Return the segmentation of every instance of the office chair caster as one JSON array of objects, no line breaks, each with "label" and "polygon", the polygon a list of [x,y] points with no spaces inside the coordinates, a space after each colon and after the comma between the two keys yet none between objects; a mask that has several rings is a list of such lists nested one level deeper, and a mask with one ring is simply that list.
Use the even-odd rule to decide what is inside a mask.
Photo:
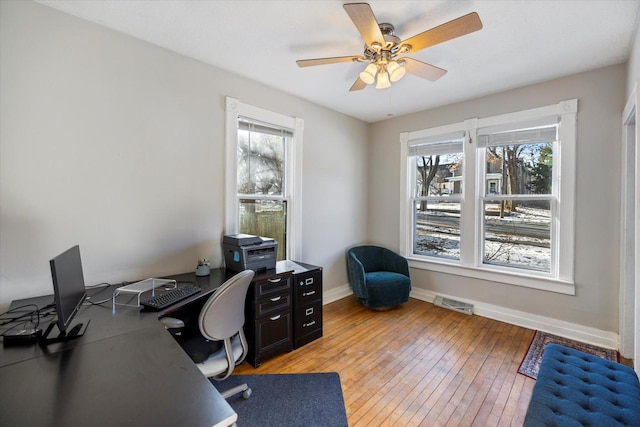
[{"label": "office chair caster", "polygon": [[251,395],[252,394],[252,390],[249,388],[248,388],[244,391],[243,391],[242,395],[244,399],[248,399]]}]

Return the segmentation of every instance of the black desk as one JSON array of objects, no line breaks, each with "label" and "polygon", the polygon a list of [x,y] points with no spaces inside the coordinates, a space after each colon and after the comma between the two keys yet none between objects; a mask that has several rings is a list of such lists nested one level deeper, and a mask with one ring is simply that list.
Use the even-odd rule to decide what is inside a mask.
[{"label": "black desk", "polygon": [[[77,321],[92,320],[85,335],[72,341],[50,345],[44,348],[37,345],[26,347],[0,347],[0,425],[4,427],[15,426],[115,426],[125,425],[146,426],[226,426],[236,421],[237,415],[158,321],[159,313],[142,311],[136,307],[118,306],[114,308],[108,303],[103,306],[84,306],[76,317]],[[193,273],[174,277],[179,280],[195,281],[204,291],[179,305],[183,306],[212,293],[228,276],[223,270],[214,270],[211,276],[196,278]],[[15,301],[11,307],[34,302],[42,307],[52,302],[52,296]]]}]

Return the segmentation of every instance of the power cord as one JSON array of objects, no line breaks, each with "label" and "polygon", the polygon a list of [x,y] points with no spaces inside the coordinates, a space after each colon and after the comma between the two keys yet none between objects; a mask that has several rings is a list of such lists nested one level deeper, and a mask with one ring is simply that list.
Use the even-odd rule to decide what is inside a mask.
[{"label": "power cord", "polygon": [[[40,308],[35,304],[27,304],[12,308],[0,314],[0,335],[6,343],[5,339],[16,338],[15,335],[38,333],[42,333],[39,329],[41,318],[53,315],[55,311],[55,301]],[[105,290],[114,286],[119,287],[128,284],[128,282],[123,282],[117,285],[113,285],[107,282],[103,282],[98,284],[84,287],[88,291],[98,290],[88,295],[82,305],[100,305],[112,301],[111,297],[100,301],[92,301],[91,298],[94,298]],[[18,329],[17,333],[13,331]]]},{"label": "power cord", "polygon": [[104,282],[94,285],[85,287],[87,290],[100,289],[99,291],[92,294],[93,295],[88,295],[83,305],[101,305],[112,301],[112,297],[107,298],[99,301],[92,301],[92,299],[101,293],[105,290],[109,289],[112,287],[119,288],[130,283],[125,281],[119,284],[114,285],[106,282]]}]

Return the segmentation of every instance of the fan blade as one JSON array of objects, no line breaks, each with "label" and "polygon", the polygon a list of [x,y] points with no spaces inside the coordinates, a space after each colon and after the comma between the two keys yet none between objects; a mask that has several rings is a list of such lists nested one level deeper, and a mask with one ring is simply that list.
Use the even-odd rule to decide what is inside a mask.
[{"label": "fan blade", "polygon": [[362,79],[358,78],[354,83],[350,89],[349,91],[358,91],[364,89],[367,85]]},{"label": "fan blade", "polygon": [[447,71],[438,67],[428,64],[411,58],[405,57],[407,58],[400,58],[396,61],[405,63],[405,70],[410,73],[417,76],[431,81],[435,81],[442,77]]},{"label": "fan blade", "polygon": [[299,67],[304,67],[322,65],[337,63],[358,61],[362,58],[358,56],[345,56],[341,57],[335,57],[323,58],[300,60],[295,61]]},{"label": "fan blade", "polygon": [[369,4],[365,3],[352,3],[343,5],[345,10],[352,20],[367,45],[370,46],[375,42],[382,46],[386,44],[378,23]]},{"label": "fan blade", "polygon": [[401,42],[399,48],[408,45],[411,47],[410,52],[413,53],[417,51],[479,30],[483,27],[482,23],[477,13],[473,12],[421,33]]}]

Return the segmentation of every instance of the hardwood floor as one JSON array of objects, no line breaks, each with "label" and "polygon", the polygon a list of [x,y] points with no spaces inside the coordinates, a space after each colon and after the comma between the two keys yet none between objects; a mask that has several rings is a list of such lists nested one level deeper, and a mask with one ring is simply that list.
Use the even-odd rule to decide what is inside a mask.
[{"label": "hardwood floor", "polygon": [[385,312],[368,311],[352,296],[324,306],[323,337],[294,351],[266,361],[257,370],[246,364],[236,368],[234,374],[292,373],[313,372],[336,372],[340,373],[349,426],[521,426],[535,381],[516,372],[533,336],[534,331],[477,316],[472,316],[437,307],[430,303],[413,299],[399,308]]}]

